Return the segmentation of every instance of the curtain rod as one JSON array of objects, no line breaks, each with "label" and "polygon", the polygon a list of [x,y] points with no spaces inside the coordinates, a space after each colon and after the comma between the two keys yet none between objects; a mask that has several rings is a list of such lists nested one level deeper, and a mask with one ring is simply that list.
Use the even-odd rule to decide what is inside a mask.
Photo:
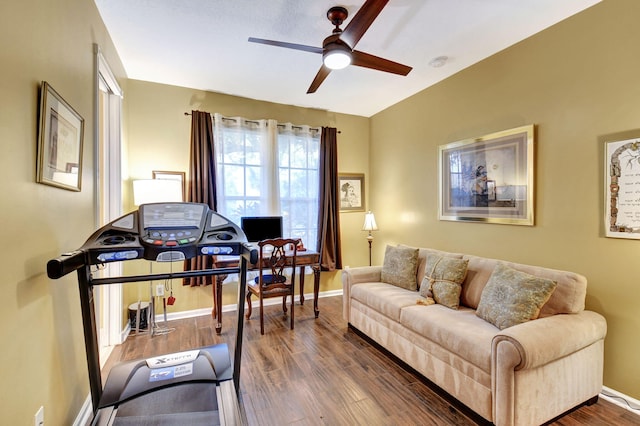
[{"label": "curtain rod", "polygon": [[[259,122],[258,121],[250,120],[245,120],[245,122],[253,124],[259,124]],[[235,118],[223,117],[222,116],[222,120],[237,121]],[[320,131],[321,127],[309,127],[310,130],[315,131]],[[300,126],[292,125],[291,127],[294,129],[304,129],[304,127]],[[185,116],[191,116],[192,114],[187,112],[183,112]],[[279,124],[276,126],[281,127],[287,127],[283,124]],[[337,133],[342,133],[339,131],[337,131]]]}]

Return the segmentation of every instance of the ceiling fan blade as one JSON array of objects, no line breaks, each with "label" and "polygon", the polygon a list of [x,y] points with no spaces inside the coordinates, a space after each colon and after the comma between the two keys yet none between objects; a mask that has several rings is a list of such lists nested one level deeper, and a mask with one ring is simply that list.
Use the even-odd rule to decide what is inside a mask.
[{"label": "ceiling fan blade", "polygon": [[322,65],[316,76],[310,86],[306,94],[315,93],[318,88],[326,78],[328,76],[331,71],[332,70],[324,65]]},{"label": "ceiling fan blade", "polygon": [[369,54],[359,51],[352,51],[352,65],[363,67],[396,74],[406,76],[413,68],[393,61],[392,61]]},{"label": "ceiling fan blade", "polygon": [[340,39],[353,49],[370,26],[388,2],[388,0],[367,0],[353,17],[340,35]]},{"label": "ceiling fan blade", "polygon": [[250,42],[263,44],[292,49],[314,53],[322,54],[324,49],[317,47],[304,45],[285,42],[264,39],[249,37],[248,40]]}]

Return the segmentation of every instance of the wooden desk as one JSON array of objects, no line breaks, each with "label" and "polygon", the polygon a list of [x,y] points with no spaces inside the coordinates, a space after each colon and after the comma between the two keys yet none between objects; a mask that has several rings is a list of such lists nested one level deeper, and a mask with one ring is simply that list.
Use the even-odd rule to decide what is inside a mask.
[{"label": "wooden desk", "polygon": [[[312,268],[314,277],[314,310],[315,318],[319,317],[318,298],[320,282],[320,256],[318,252],[307,250],[297,252],[296,267],[300,267],[298,276],[299,284],[299,296],[300,304],[304,305],[304,286],[305,276],[304,271],[307,266]],[[216,333],[221,335],[222,323],[222,281],[224,281],[224,277],[215,277],[213,287],[213,297],[214,305],[212,311],[212,318],[217,319],[216,328]],[[224,268],[237,267],[240,258],[236,256],[216,256],[214,263],[215,268]],[[247,270],[255,271],[259,269],[256,264],[248,264]]]}]

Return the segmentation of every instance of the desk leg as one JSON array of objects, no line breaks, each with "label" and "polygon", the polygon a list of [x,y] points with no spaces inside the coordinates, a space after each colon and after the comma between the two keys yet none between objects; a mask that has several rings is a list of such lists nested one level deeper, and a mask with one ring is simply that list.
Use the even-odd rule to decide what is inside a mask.
[{"label": "desk leg", "polygon": [[320,267],[318,266],[313,266],[312,269],[313,269],[314,279],[314,308],[315,318],[318,318],[319,314],[318,303],[318,299],[320,283]]},{"label": "desk leg", "polygon": [[215,275],[213,278],[212,293],[213,304],[211,313],[212,319],[216,319],[217,315],[216,313],[217,309],[217,283]]},{"label": "desk leg", "polygon": [[222,280],[219,280],[217,276],[214,276],[213,279],[214,303],[214,307],[212,313],[213,318],[217,319],[216,326],[216,334],[221,335],[222,323]]},{"label": "desk leg", "polygon": [[305,271],[305,267],[301,266],[299,270],[299,295],[300,305],[304,305],[304,289]]}]

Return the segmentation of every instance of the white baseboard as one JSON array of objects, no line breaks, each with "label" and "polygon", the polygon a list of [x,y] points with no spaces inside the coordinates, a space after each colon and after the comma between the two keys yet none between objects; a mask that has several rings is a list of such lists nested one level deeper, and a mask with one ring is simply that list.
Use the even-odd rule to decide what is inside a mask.
[{"label": "white baseboard", "polygon": [[91,399],[91,395],[89,394],[86,399],[74,421],[72,426],[84,426],[89,425],[93,417],[92,403]]},{"label": "white baseboard", "polygon": [[602,398],[635,414],[640,416],[640,401],[622,393],[609,388],[604,385],[602,391],[600,395]]},{"label": "white baseboard", "polygon": [[[169,313],[167,315],[167,321],[189,318],[206,315],[211,315],[212,308],[202,308],[193,310]],[[336,296],[341,296],[343,292],[341,289],[335,290],[320,292],[318,296],[320,298]],[[272,298],[264,300],[265,307],[282,303],[279,298]],[[231,312],[237,310],[237,304],[231,304],[222,306],[222,312]],[[305,293],[305,303],[313,303],[313,293]],[[160,323],[164,321],[164,314],[157,314],[155,318],[156,323]],[[255,300],[251,303],[254,308],[258,307],[258,302]]]}]

